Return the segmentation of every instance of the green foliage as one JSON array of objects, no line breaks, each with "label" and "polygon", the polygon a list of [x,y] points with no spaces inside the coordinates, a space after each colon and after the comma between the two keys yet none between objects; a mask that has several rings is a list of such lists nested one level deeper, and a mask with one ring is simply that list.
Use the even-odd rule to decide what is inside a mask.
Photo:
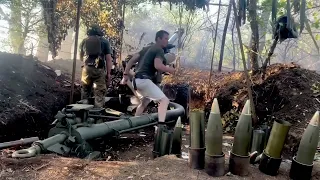
[{"label": "green foliage", "polygon": [[313,7],[314,5],[314,1],[313,0],[309,0],[307,3],[307,8],[309,8],[309,9]]},{"label": "green foliage", "polygon": [[221,118],[224,131],[228,133],[229,132],[234,132],[235,130],[236,125],[240,115],[240,112],[236,111],[238,110],[232,109],[231,110],[226,112]]},{"label": "green foliage", "polygon": [[[92,24],[97,22],[104,30],[111,44],[116,51],[119,52],[120,46],[120,40],[121,32],[123,28],[123,23],[121,19],[122,15],[122,6],[124,1],[120,0],[112,0],[114,1],[106,0],[84,0],[83,3],[81,13],[81,23],[87,27]],[[62,40],[64,39],[67,34],[68,29],[75,26],[76,13],[77,5],[77,1],[71,0],[50,0],[46,1],[41,1],[45,11],[44,13],[45,21],[48,31],[48,40],[50,45],[49,47],[54,57],[57,55],[57,50],[60,48]],[[154,3],[158,2],[183,3],[186,7],[186,9],[204,8],[206,4],[204,0],[188,1],[190,0],[162,0],[158,1],[152,0],[132,0],[126,2],[128,6],[136,6],[142,3],[150,1]]]},{"label": "green foliage", "polygon": [[[9,1],[1,1],[0,4],[4,5],[0,9],[1,19],[6,21],[9,25],[9,37],[11,44],[13,53],[17,53],[24,54],[25,50],[24,46],[30,32],[34,32],[39,30],[39,27],[42,21],[42,18],[38,9],[39,1],[37,0],[13,0]],[[7,7],[11,10],[8,14],[4,12],[2,8],[3,7]]]},{"label": "green foliage", "polygon": [[[91,0],[87,0],[83,2],[81,9],[81,22],[86,28],[93,24],[98,24],[102,27],[112,46],[117,50],[119,49],[120,45],[120,37],[121,31],[123,27],[123,23],[121,20],[122,4],[118,1],[109,1]],[[66,36],[69,29],[75,26],[77,5],[77,1],[71,0],[52,0],[48,1],[42,1],[42,5],[44,8],[44,17],[48,32],[48,36],[49,48],[55,58],[57,51],[60,47],[62,41]]]},{"label": "green foliage", "polygon": [[[169,2],[169,3],[171,7],[174,3],[174,5],[178,5],[183,4],[185,6],[186,10],[194,10],[198,8],[200,8],[205,9],[206,5],[208,7],[207,1],[205,0],[150,0],[154,3],[160,3],[161,5],[161,2]],[[138,0],[140,1],[142,0]]]}]

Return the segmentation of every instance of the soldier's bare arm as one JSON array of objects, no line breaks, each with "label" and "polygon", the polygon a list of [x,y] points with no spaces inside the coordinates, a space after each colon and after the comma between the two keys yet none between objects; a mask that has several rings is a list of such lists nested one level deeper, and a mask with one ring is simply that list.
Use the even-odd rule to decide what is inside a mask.
[{"label": "soldier's bare arm", "polygon": [[128,62],[125,69],[123,74],[125,75],[128,74],[133,65],[138,62],[139,58],[140,58],[140,54],[139,53],[135,53],[132,57]]},{"label": "soldier's bare arm", "polygon": [[171,67],[169,67],[163,64],[163,60],[160,58],[155,58],[154,63],[155,68],[159,71],[162,72],[168,72],[172,74],[175,72],[175,69]]},{"label": "soldier's bare arm", "polygon": [[174,73],[175,71],[175,69],[171,67],[166,66],[164,63],[165,62],[166,62],[164,55],[164,53],[162,49],[159,49],[154,60],[154,66],[157,70],[161,72],[165,72]]},{"label": "soldier's bare arm", "polygon": [[106,40],[105,42],[106,48],[105,47],[105,52],[104,52],[106,56],[106,64],[107,68],[106,66],[107,71],[107,75],[108,77],[112,76],[110,75],[112,67],[112,63],[111,50],[110,46],[109,41]]}]

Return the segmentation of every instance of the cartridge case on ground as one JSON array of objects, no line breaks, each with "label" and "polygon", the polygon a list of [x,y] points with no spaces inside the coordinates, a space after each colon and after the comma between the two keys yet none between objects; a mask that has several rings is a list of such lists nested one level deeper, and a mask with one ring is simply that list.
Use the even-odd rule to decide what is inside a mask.
[{"label": "cartridge case on ground", "polygon": [[259,169],[260,171],[268,175],[272,176],[276,176],[280,167],[282,160],[282,158],[274,158],[266,154],[264,150],[263,152],[260,160]]},{"label": "cartridge case on ground", "polygon": [[190,113],[190,137],[191,135],[190,141],[191,139],[189,150],[189,159],[188,163],[191,168],[196,169],[203,169],[204,167],[205,154],[204,133],[204,116],[203,112],[199,111],[194,111]]},{"label": "cartridge case on ground", "polygon": [[200,129],[202,133],[199,135],[201,135],[200,138],[200,147],[205,147],[205,115],[204,111],[199,111],[200,118],[201,122],[200,120],[200,125],[201,129]]},{"label": "cartridge case on ground", "polygon": [[173,132],[169,130],[163,130],[161,135],[160,146],[160,156],[167,155],[170,153],[172,141],[172,134]]},{"label": "cartridge case on ground", "polygon": [[199,170],[204,168],[205,160],[205,148],[193,148],[189,147],[189,155],[188,164],[190,168],[197,169]]},{"label": "cartridge case on ground", "polygon": [[153,158],[156,158],[161,156],[160,152],[161,144],[162,133],[164,129],[163,126],[159,126],[156,131],[155,133],[154,140],[154,147],[152,152],[153,154]]},{"label": "cartridge case on ground", "polygon": [[283,120],[276,120],[275,122],[274,120],[273,126],[271,130],[270,136],[265,150],[265,153],[269,156],[273,158],[281,158],[281,155],[284,144],[289,130],[291,126],[292,125],[288,122]]},{"label": "cartridge case on ground", "polygon": [[182,137],[182,129],[181,118],[179,117],[177,121],[176,125],[173,132],[171,151],[171,154],[175,154],[177,157],[181,157],[181,153]]},{"label": "cartridge case on ground", "polygon": [[250,162],[250,157],[248,156],[242,156],[235,154],[231,152],[230,154],[229,165],[229,170],[232,174],[240,176],[247,176],[249,173],[249,169],[248,169]]},{"label": "cartridge case on ground", "polygon": [[312,165],[310,165],[299,163],[296,159],[296,157],[294,157],[292,161],[290,172],[289,176],[290,176],[291,179],[296,180],[310,180],[312,176],[313,163]]},{"label": "cartridge case on ground", "polygon": [[193,148],[200,148],[200,131],[201,127],[200,122],[200,117],[199,112],[195,112],[195,111],[190,113],[190,146]]},{"label": "cartridge case on ground", "polygon": [[257,151],[259,155],[260,154],[261,154],[264,148],[264,140],[265,132],[261,130],[255,130],[253,131],[253,135],[251,149],[250,153],[251,152]]},{"label": "cartridge case on ground", "polygon": [[215,155],[211,156],[207,154],[205,154],[205,170],[208,175],[215,177],[223,176],[225,173],[225,154],[223,153],[220,155]]}]

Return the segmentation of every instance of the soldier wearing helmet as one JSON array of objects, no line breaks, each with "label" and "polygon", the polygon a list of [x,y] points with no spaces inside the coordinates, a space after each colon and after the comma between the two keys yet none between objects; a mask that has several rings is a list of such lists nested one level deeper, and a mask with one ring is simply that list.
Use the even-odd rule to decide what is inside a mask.
[{"label": "soldier wearing helmet", "polygon": [[[105,97],[107,90],[107,86],[110,81],[110,74],[112,66],[112,61],[110,44],[108,40],[103,37],[103,33],[100,28],[100,27],[96,25],[92,25],[87,32],[87,37],[81,42],[80,47],[80,59],[84,64],[82,68],[82,74],[81,79],[82,85],[82,89],[81,93],[82,99],[86,99],[90,98],[92,93],[95,100],[94,103],[95,107],[103,107],[105,102]],[[108,82],[106,85],[106,76]]]}]

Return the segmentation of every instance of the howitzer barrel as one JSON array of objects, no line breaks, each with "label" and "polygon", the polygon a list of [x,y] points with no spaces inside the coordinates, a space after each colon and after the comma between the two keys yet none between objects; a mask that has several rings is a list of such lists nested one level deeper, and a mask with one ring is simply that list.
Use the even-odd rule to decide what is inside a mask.
[{"label": "howitzer barrel", "polygon": [[[93,124],[92,126],[88,127],[81,127],[76,129],[77,131],[81,136],[84,140],[88,140],[97,138],[109,135],[117,134],[119,132],[123,132],[128,129],[140,127],[146,127],[146,125],[154,125],[158,120],[158,113],[153,113],[149,115],[144,115],[135,117],[131,117],[126,119],[121,119],[109,122],[102,123],[98,124]],[[167,123],[169,121],[178,119],[179,116],[183,116],[185,112],[184,108],[180,105],[175,103],[170,103],[169,105],[170,107],[174,107],[174,109],[167,112],[166,119]]]}]

